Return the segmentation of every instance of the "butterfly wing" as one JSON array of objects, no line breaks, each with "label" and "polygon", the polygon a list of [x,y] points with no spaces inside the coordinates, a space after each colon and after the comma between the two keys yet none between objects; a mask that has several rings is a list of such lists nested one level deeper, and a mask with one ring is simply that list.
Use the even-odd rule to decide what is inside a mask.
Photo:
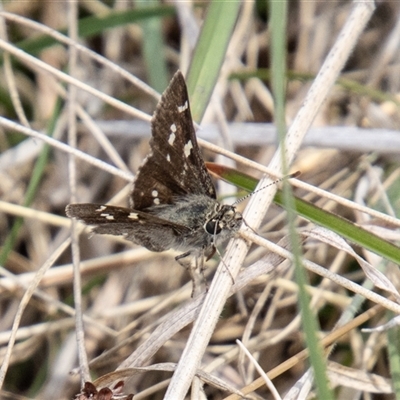
[{"label": "butterfly wing", "polygon": [[[167,250],[176,247],[180,237],[190,235],[190,229],[184,226],[157,217],[151,214],[126,208],[113,206],[87,203],[88,204],[69,204],[66,208],[67,217],[79,219],[86,224],[94,226],[91,232],[102,234],[120,235],[137,244],[145,247],[151,251],[158,252]],[[156,236],[153,232],[157,232]]]},{"label": "butterfly wing", "polygon": [[142,210],[160,204],[171,204],[177,196],[183,196],[189,194],[201,194],[216,199],[215,189],[205,165],[200,150],[198,146],[191,115],[187,90],[183,76],[179,70],[174,76],[166,90],[163,94],[151,121],[152,137],[150,142],[151,150],[138,172],[131,196],[131,207],[136,210]]},{"label": "butterfly wing", "polygon": [[[204,231],[202,218],[207,216],[201,214],[200,223],[197,213],[209,208],[214,209],[214,204],[210,204],[210,200],[216,198],[215,190],[198,146],[191,116],[186,85],[182,74],[178,71],[162,96],[152,120],[152,138],[150,142],[151,151],[137,174],[130,200],[131,209],[97,204],[69,204],[65,210],[69,217],[79,219],[89,225],[94,225],[93,232],[103,234],[122,235],[128,240],[143,246],[152,251],[163,251],[172,248],[187,251],[199,247],[204,248],[210,245],[209,234]],[[195,200],[189,195],[198,195]],[[156,207],[160,205],[169,207]],[[168,215],[174,222],[170,221]]]}]

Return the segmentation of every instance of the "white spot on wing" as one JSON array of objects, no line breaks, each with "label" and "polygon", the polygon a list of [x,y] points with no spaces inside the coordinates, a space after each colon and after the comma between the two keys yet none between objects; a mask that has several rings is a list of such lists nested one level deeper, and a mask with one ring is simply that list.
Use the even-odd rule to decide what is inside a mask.
[{"label": "white spot on wing", "polygon": [[168,143],[172,146],[175,140],[176,136],[172,131],[168,139]]},{"label": "white spot on wing", "polygon": [[184,153],[187,158],[190,154],[191,150],[193,147],[192,142],[189,140],[184,147]]},{"label": "white spot on wing", "polygon": [[102,213],[101,216],[106,218],[108,220],[113,220],[115,219],[114,216],[107,213]]},{"label": "white spot on wing", "polygon": [[178,106],[178,112],[182,113],[183,112],[188,109],[188,103],[189,102],[185,101],[184,105],[180,106]]},{"label": "white spot on wing", "polygon": [[139,218],[137,213],[131,212],[128,216],[129,219],[136,220]]},{"label": "white spot on wing", "polygon": [[177,128],[175,124],[173,123],[170,127],[171,132],[175,133],[177,130]]},{"label": "white spot on wing", "polygon": [[103,205],[101,206],[97,209],[95,210],[96,212],[100,212],[104,211],[107,207]]},{"label": "white spot on wing", "polygon": [[166,158],[169,163],[171,161],[170,156],[171,155],[167,154]]},{"label": "white spot on wing", "polygon": [[154,189],[151,193],[153,197],[154,197],[153,202],[155,205],[159,205],[160,203],[160,199],[157,197],[159,193],[158,192],[158,191]]}]

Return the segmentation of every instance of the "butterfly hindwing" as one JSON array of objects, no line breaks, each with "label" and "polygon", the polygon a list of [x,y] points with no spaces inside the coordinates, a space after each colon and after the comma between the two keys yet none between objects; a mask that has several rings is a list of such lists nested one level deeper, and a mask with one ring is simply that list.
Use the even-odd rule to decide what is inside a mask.
[{"label": "butterfly hindwing", "polygon": [[179,70],[174,76],[170,84],[164,93],[157,107],[151,122],[152,138],[150,142],[151,152],[148,156],[139,170],[136,178],[131,196],[131,205],[133,209],[142,210],[160,204],[171,204],[176,197],[192,194],[201,194],[216,199],[216,193],[210,176],[205,166],[197,141],[193,125],[185,81]]},{"label": "butterfly hindwing", "polygon": [[[85,224],[94,226],[92,232],[99,234],[105,234],[120,235],[129,240],[135,243],[143,246],[152,251],[158,252],[167,250],[171,248],[179,237],[190,234],[190,229],[186,227],[147,213],[126,208],[99,204],[85,203],[87,204],[71,204],[67,206],[66,211],[67,216],[71,218],[76,218],[84,222]],[[156,230],[157,235],[153,235]]]}]

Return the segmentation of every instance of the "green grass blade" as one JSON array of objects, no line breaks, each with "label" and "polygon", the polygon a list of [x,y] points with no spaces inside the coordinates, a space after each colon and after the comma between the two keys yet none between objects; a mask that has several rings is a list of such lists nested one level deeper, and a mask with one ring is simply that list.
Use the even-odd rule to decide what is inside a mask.
[{"label": "green grass blade", "polygon": [[[397,325],[388,330],[387,334],[388,342],[388,354],[390,365],[390,370],[392,378],[392,384],[396,399],[400,399],[400,379],[395,378],[400,376],[400,329]],[[388,319],[392,319],[396,316],[392,312],[388,312]]]},{"label": "green grass blade", "polygon": [[[141,23],[143,34],[143,54],[146,66],[146,71],[149,84],[156,90],[161,93],[167,86],[169,81],[167,67],[164,52],[165,46],[163,42],[161,19],[158,17],[148,18],[144,19]],[[145,2],[138,2],[138,8],[143,9],[159,6],[159,0],[149,0]]]},{"label": "green grass blade", "polygon": [[[321,399],[333,400],[333,395],[328,384],[326,360],[318,339],[320,328],[317,317],[310,308],[310,296],[306,289],[308,282],[307,275],[302,263],[302,250],[296,228],[295,201],[292,189],[286,179],[283,183],[283,194],[282,198],[287,212],[287,222],[293,257],[294,272],[298,288],[298,296],[297,300],[306,344],[309,351],[310,361],[313,370],[317,397]],[[274,121],[277,127],[281,153],[282,167],[282,172],[287,175],[289,166],[286,161],[285,140],[286,133],[285,114],[286,41],[287,23],[287,1],[270,2],[271,47],[272,79],[271,84],[273,91],[275,110]]]},{"label": "green grass blade", "polygon": [[[90,37],[98,34],[102,34],[104,30],[122,26],[147,19],[151,19],[155,17],[161,17],[175,15],[175,8],[172,6],[156,6],[146,8],[114,12],[113,11],[103,17],[95,16],[86,17],[78,21],[78,26],[79,36],[82,38]],[[43,35],[32,39],[26,39],[17,43],[15,46],[31,54],[36,54],[44,49],[59,43],[51,37]],[[59,32],[66,34],[66,29],[64,29]]]},{"label": "green grass blade", "polygon": [[223,62],[225,58],[226,52],[240,9],[240,1],[214,1],[210,5],[204,22],[200,34],[192,61],[187,79],[187,84],[191,102],[191,110],[193,119],[197,122],[201,121],[217,80]]},{"label": "green grass blade", "polygon": [[[34,166],[32,173],[31,179],[28,186],[23,203],[24,206],[28,206],[33,202],[41,182],[45,169],[47,166],[51,150],[49,145],[45,145]],[[4,265],[17,240],[18,234],[23,224],[23,218],[17,218],[14,223],[10,232],[7,236],[2,248],[0,255],[0,265]],[[56,122],[59,117],[62,102],[58,101],[54,110],[52,119],[50,122],[48,131],[51,136],[55,128]]]},{"label": "green grass blade", "polygon": [[[400,264],[400,248],[392,243],[387,241],[344,218],[328,211],[322,209],[306,201],[296,197],[294,205],[297,215],[328,229],[347,239],[353,243],[373,252],[397,264]],[[207,168],[216,175],[240,188],[250,192],[254,190],[258,182],[258,180],[248,175],[235,170],[231,168],[210,163],[207,163]],[[273,201],[280,206],[285,207],[282,196],[282,192],[279,189]]]},{"label": "green grass blade", "polygon": [[[339,77],[335,85],[360,96],[366,96],[375,101],[379,102],[392,101],[396,106],[400,106],[400,102],[396,95],[363,84],[351,79]],[[251,78],[256,77],[262,80],[266,80],[270,79],[271,74],[269,69],[262,68],[252,71],[247,71],[230,74],[229,79],[247,80]],[[292,71],[288,70],[287,73],[287,79],[290,81],[302,81],[300,82],[312,81],[317,76],[311,73]]]}]

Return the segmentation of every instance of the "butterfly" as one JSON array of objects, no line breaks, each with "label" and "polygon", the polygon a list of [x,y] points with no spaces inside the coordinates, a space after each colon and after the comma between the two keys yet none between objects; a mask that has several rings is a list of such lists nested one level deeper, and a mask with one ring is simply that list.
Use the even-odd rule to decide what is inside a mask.
[{"label": "butterfly", "polygon": [[182,73],[177,71],[163,94],[151,121],[152,137],[150,141],[150,152],[137,173],[129,200],[129,208],[98,204],[69,204],[66,208],[67,217],[79,219],[88,225],[94,225],[93,232],[99,234],[122,235],[126,239],[144,247],[151,251],[158,252],[174,249],[182,253],[175,258],[181,264],[186,257],[207,260],[215,253],[217,245],[232,237],[241,225],[242,216],[233,205],[224,205],[217,201],[215,188],[205,165],[196,137],[191,114],[186,84]]}]

